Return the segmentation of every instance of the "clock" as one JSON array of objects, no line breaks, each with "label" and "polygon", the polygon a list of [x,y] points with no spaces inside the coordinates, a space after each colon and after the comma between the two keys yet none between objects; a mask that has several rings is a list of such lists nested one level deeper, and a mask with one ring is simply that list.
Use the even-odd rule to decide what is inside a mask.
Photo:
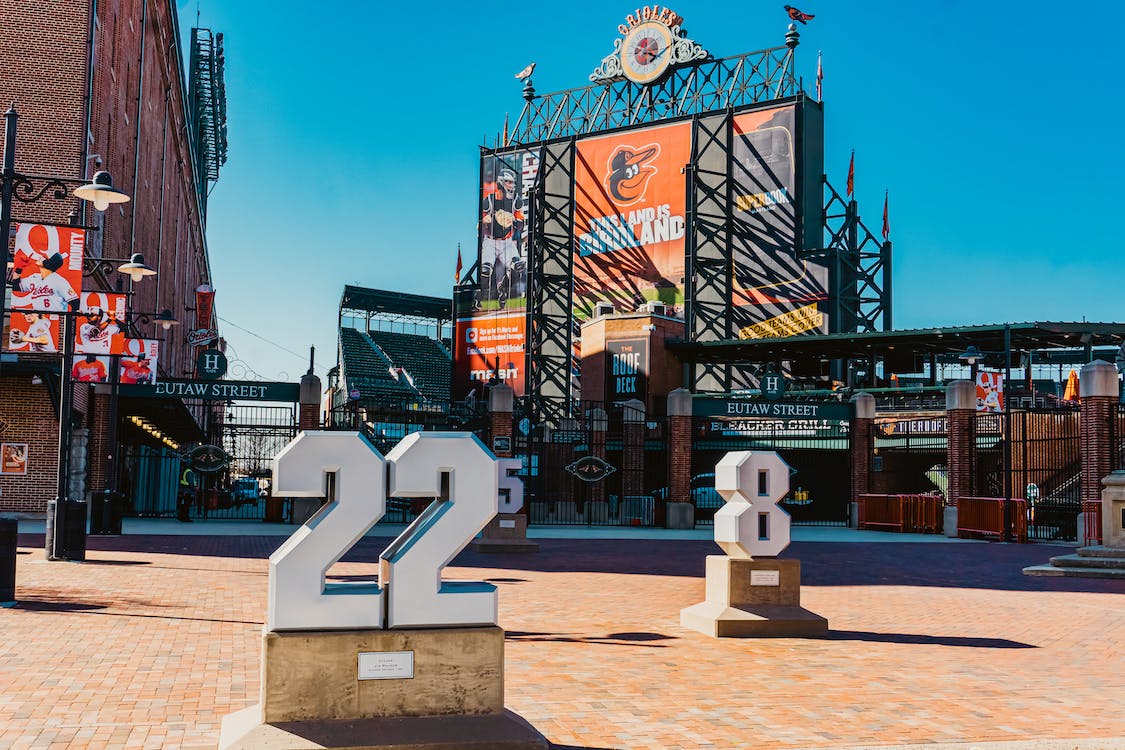
[{"label": "clock", "polygon": [[649,84],[663,76],[670,66],[670,53],[674,40],[671,30],[664,24],[658,21],[645,21],[630,29],[623,39],[620,48],[620,59],[622,70],[626,78],[638,84]]}]

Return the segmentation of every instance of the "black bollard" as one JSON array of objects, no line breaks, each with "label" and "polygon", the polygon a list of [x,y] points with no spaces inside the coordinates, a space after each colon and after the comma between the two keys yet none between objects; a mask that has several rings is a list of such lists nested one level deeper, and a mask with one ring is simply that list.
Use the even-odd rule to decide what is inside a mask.
[{"label": "black bollard", "polygon": [[10,605],[15,602],[15,587],[17,548],[17,537],[18,521],[10,519],[0,519],[0,606]]}]

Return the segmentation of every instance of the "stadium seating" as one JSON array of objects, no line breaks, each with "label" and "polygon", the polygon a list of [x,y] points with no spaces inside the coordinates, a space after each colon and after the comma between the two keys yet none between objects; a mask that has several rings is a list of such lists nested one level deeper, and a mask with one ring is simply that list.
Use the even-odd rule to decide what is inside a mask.
[{"label": "stadium seating", "polygon": [[358,388],[362,399],[421,395],[430,400],[446,401],[450,398],[451,360],[448,350],[437,341],[421,335],[372,330],[368,335],[355,329],[345,327],[340,329],[341,360],[343,365],[342,377],[348,390]]},{"label": "stadium seating", "polygon": [[349,328],[340,328],[341,359],[343,366],[342,380],[346,383],[347,390],[358,389],[362,399],[376,399],[388,396],[416,396],[418,392],[404,380],[396,380],[390,373],[392,364],[372,343],[363,332]]},{"label": "stadium seating", "polygon": [[448,401],[450,397],[451,363],[450,355],[440,342],[422,335],[373,330],[369,332],[368,339],[389,360],[393,367],[402,369],[412,380],[414,388],[429,399]]}]

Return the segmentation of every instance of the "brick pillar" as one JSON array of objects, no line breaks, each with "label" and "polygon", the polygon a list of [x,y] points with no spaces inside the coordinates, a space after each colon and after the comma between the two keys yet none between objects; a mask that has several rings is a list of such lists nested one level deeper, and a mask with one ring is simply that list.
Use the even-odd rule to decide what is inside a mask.
[{"label": "brick pillar", "polygon": [[320,428],[321,381],[314,373],[309,372],[302,376],[300,383],[299,397],[298,426],[300,430],[314,430]]},{"label": "brick pillar", "polygon": [[876,411],[875,397],[867,393],[859,392],[850,399],[854,409],[854,417],[851,428],[850,437],[851,472],[851,501],[849,511],[849,527],[858,529],[858,497],[870,491],[870,474],[872,455],[872,444],[873,424]]},{"label": "brick pillar", "polygon": [[[514,393],[511,387],[505,384],[501,384],[492,387],[489,391],[488,402],[489,416],[489,446],[497,457],[512,457]],[[501,447],[497,449],[498,437]],[[502,447],[506,444],[507,448]]]},{"label": "brick pillar", "polygon": [[948,484],[947,507],[944,522],[944,528],[946,536],[957,536],[956,503],[958,498],[972,495],[975,452],[976,390],[975,382],[968,380],[957,380],[949,383],[946,392],[947,428],[947,480]]},{"label": "brick pillar", "polygon": [[[497,513],[484,528],[480,537],[473,542],[473,549],[482,552],[533,552],[538,550],[538,543],[527,540],[528,499],[525,495],[523,505],[516,510],[511,510],[511,506],[504,505],[505,511]],[[514,392],[510,386],[503,384],[491,387],[488,397],[489,423],[489,446],[498,459],[511,459],[513,455],[513,426]],[[501,470],[507,472],[509,467],[502,462]]]},{"label": "brick pillar", "polygon": [[692,473],[692,395],[686,388],[677,388],[669,393],[667,400],[668,420],[669,424],[667,449],[669,458],[668,487],[665,512],[665,524],[668,528],[687,529],[694,528],[694,508],[690,493],[690,484]]},{"label": "brick pillar", "polygon": [[645,473],[644,447],[646,424],[646,408],[644,403],[636,398],[624,403],[622,478],[622,493],[624,497],[644,495]]},{"label": "brick pillar", "polygon": [[1116,415],[1119,393],[1116,366],[1102,361],[1095,361],[1084,366],[1079,373],[1081,402],[1080,431],[1081,473],[1080,490],[1083,517],[1079,525],[1080,543],[1097,544],[1101,537],[1102,480],[1114,470],[1113,451],[1113,422]]}]

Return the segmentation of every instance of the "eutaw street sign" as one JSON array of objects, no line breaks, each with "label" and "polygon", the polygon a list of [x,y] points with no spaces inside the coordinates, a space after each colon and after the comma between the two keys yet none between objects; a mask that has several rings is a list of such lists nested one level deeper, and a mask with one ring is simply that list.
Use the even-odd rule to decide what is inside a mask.
[{"label": "eutaw street sign", "polygon": [[153,384],[123,384],[119,386],[119,395],[138,398],[190,398],[206,400],[240,400],[290,402],[296,402],[299,397],[299,385],[294,383],[255,381],[206,381],[179,379],[165,379]]}]

